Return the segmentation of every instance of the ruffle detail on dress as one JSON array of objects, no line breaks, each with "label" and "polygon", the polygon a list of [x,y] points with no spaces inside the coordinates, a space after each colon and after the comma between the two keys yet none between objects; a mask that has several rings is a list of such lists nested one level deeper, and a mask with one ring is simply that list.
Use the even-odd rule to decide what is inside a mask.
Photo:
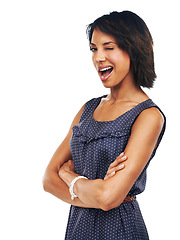
[{"label": "ruffle detail on dress", "polygon": [[73,134],[74,136],[79,138],[79,142],[84,143],[88,143],[94,140],[100,139],[101,138],[114,137],[119,138],[123,136],[128,135],[128,132],[121,131],[115,130],[106,129],[102,131],[98,132],[88,136],[84,130],[83,131],[81,127],[75,125],[73,128]]}]

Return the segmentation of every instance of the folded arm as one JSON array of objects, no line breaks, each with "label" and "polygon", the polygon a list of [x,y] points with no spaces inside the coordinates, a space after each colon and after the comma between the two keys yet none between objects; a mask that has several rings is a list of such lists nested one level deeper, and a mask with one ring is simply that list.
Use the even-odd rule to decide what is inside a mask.
[{"label": "folded arm", "polygon": [[[74,125],[78,125],[79,121],[85,105],[82,106],[82,107],[75,117],[72,123],[69,131],[66,137],[62,143],[60,145],[54,154],[46,169],[43,179],[43,184],[44,190],[48,192],[67,203],[77,206],[82,207],[89,208],[93,208],[94,205],[91,204],[85,201],[83,202],[78,198],[74,198],[76,199],[72,200],[69,192],[69,188],[67,183],[64,178],[63,180],[59,177],[59,173],[60,169],[64,168],[69,160],[72,159],[70,147],[70,141],[72,134],[73,133],[72,128]],[[67,181],[71,181],[77,176],[78,176],[72,168],[68,169],[71,170],[69,175],[65,174],[64,177],[65,177]],[[110,174],[109,177],[110,177],[114,174]]]},{"label": "folded arm", "polygon": [[[157,108],[149,108],[151,109],[144,110],[139,116],[133,125],[130,138],[124,152],[128,159],[126,162],[126,167],[122,170],[118,172],[112,177],[106,180],[96,179],[98,180],[92,180],[80,179],[75,183],[74,188],[74,192],[83,203],[96,208],[100,208],[106,211],[119,206],[127,195],[136,180],[146,165],[152,153],[156,146],[158,138],[162,129],[164,121],[163,117]],[[65,183],[69,186],[70,182],[78,175],[72,171],[65,171],[61,177]]]},{"label": "folded arm", "polygon": [[70,197],[69,189],[67,185],[59,176],[59,171],[62,165],[68,161],[68,160],[72,159],[70,147],[70,141],[72,134],[72,128],[73,126],[78,124],[79,120],[84,108],[84,105],[77,114],[73,121],[69,131],[66,137],[54,154],[51,160],[46,169],[43,179],[43,184],[44,190],[52,194],[58,198],[70,204],[72,204],[81,207],[92,207],[84,203],[78,198],[77,198],[72,201]]}]

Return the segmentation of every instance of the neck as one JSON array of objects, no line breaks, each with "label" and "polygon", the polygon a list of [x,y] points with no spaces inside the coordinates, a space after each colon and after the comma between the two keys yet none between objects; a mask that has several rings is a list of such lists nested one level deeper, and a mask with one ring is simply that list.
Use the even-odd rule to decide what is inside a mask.
[{"label": "neck", "polygon": [[110,90],[110,94],[109,99],[113,100],[114,102],[119,101],[125,101],[140,102],[145,100],[149,98],[148,97],[141,88],[136,86],[134,82],[133,78],[125,78],[121,83],[116,86],[111,88]]}]

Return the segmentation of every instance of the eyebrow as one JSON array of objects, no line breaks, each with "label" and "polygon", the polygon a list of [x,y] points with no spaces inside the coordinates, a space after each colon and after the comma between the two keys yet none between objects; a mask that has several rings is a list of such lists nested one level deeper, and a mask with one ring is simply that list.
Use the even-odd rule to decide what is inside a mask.
[{"label": "eyebrow", "polygon": [[[111,41],[103,43],[104,46],[112,43],[115,44],[117,44],[115,42]],[[93,43],[90,43],[90,45],[97,46]]]}]

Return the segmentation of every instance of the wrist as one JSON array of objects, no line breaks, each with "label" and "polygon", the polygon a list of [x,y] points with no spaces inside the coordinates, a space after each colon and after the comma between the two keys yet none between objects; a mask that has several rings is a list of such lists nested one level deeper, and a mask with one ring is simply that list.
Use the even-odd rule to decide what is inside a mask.
[{"label": "wrist", "polygon": [[66,170],[62,170],[62,171],[59,175],[62,180],[66,183],[69,188],[70,186],[70,185],[74,178],[78,177],[79,175],[74,172],[73,172],[69,170],[68,171]]},{"label": "wrist", "polygon": [[74,198],[78,197],[77,196],[74,192],[73,187],[74,189],[74,183],[75,185],[76,181],[83,178],[84,179],[88,179],[86,177],[82,176],[78,176],[74,178],[70,184],[69,189],[69,191],[71,195],[71,199],[74,200]]}]

